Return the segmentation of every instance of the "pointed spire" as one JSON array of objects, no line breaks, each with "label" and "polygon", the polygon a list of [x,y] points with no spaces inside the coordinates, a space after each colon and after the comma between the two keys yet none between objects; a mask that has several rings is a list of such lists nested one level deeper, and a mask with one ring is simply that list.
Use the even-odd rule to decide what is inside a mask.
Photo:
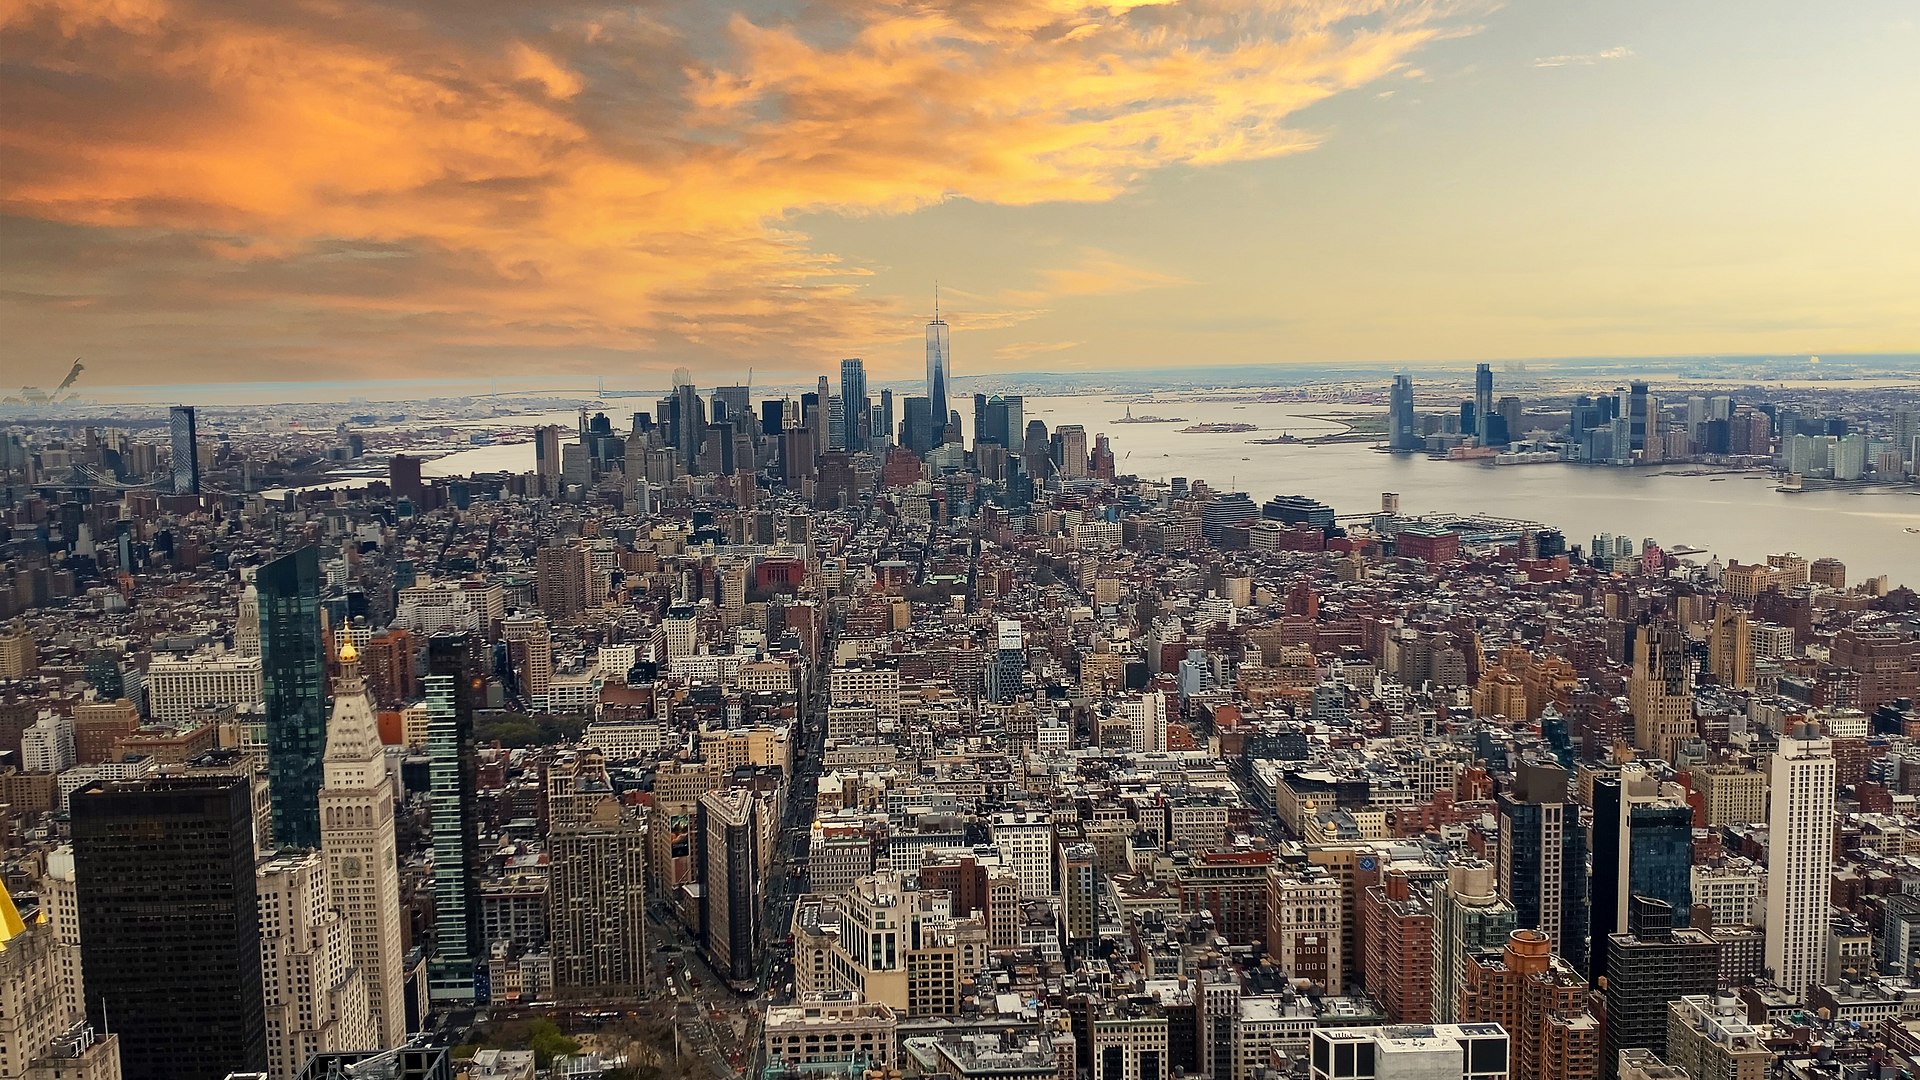
[{"label": "pointed spire", "polygon": [[939,288],[937,279],[934,284],[934,306],[933,321],[937,322],[940,321],[939,306]]}]

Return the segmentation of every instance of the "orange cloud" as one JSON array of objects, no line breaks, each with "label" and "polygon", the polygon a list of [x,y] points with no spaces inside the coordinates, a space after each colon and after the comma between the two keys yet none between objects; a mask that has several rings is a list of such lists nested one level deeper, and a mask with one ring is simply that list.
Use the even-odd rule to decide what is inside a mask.
[{"label": "orange cloud", "polygon": [[[358,376],[444,361],[500,370],[537,365],[605,370],[609,358],[666,368],[695,353],[800,369],[917,333],[911,315],[862,289],[863,270],[818,249],[787,223],[799,212],[904,213],[954,197],[1005,205],[1112,199],[1152,168],[1247,160],[1306,150],[1318,137],[1288,126],[1300,108],[1405,68],[1417,49],[1450,30],[1445,7],[1396,0],[1087,2],[1080,0],[830,0],[783,19],[679,0],[641,14],[594,4],[523,5],[502,0],[289,0],[0,0],[0,209],[21,241],[0,257],[0,309],[24,348],[97,352],[102,381],[154,381],[141,364],[174,364],[173,380],[295,373],[321,362]],[[1016,302],[1178,283],[1111,259],[1052,271]]]}]

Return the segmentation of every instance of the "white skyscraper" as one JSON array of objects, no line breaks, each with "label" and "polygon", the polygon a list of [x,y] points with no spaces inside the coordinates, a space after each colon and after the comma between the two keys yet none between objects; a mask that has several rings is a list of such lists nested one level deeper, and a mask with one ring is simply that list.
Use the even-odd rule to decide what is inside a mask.
[{"label": "white skyscraper", "polygon": [[1774,974],[1774,982],[1785,992],[1803,1000],[1809,987],[1824,984],[1830,922],[1830,878],[1834,843],[1836,764],[1830,741],[1807,731],[1804,737],[1783,736],[1770,767],[1769,825],[1765,963]]},{"label": "white skyscraper", "polygon": [[239,602],[234,632],[235,650],[243,657],[258,657],[260,653],[260,611],[258,591],[253,583],[248,582]]},{"label": "white skyscraper", "polygon": [[332,906],[344,913],[353,964],[361,971],[378,1048],[399,1047],[406,1039],[404,1001],[403,948],[393,798],[375,711],[359,667],[357,651],[349,644],[339,653],[343,672],[334,685],[334,704],[328,727],[320,796],[321,836]]}]

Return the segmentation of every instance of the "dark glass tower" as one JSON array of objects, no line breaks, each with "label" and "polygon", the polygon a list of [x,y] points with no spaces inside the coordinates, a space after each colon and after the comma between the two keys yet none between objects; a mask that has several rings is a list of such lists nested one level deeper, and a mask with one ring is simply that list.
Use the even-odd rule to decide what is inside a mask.
[{"label": "dark glass tower", "polygon": [[236,777],[192,776],[94,783],[71,796],[71,812],[80,932],[86,943],[86,1007],[94,1028],[119,1035],[123,1075],[154,1080],[193,1080],[266,1070],[268,1066],[250,784]]},{"label": "dark glass tower", "polygon": [[1674,927],[1674,909],[1657,899],[1637,895],[1630,900],[1626,932],[1604,935],[1605,949],[1612,972],[1601,987],[1606,1003],[1606,1031],[1599,1076],[1609,1078],[1617,1075],[1621,1050],[1636,1047],[1650,1049],[1663,1058],[1667,1055],[1668,1004],[1684,996],[1714,993],[1718,985],[1719,945],[1702,931]]},{"label": "dark glass tower", "polygon": [[1491,419],[1493,415],[1493,377],[1490,364],[1483,363],[1476,365],[1474,406],[1475,432],[1479,445],[1489,445]]},{"label": "dark glass tower", "polygon": [[1413,395],[1413,384],[1410,375],[1401,374],[1394,377],[1390,398],[1389,422],[1390,434],[1390,450],[1418,450],[1424,442],[1417,433]]},{"label": "dark glass tower", "polygon": [[1581,971],[1588,963],[1588,877],[1586,871],[1586,834],[1579,819],[1579,807],[1568,798],[1568,772],[1551,762],[1523,762],[1517,771],[1512,786],[1495,797],[1499,811],[1498,885],[1501,897],[1515,907],[1517,927],[1542,930],[1553,943],[1553,952]]},{"label": "dark glass tower", "polygon": [[255,575],[261,622],[260,636],[265,709],[265,724],[275,843],[282,847],[315,848],[319,846],[318,794],[322,784],[322,762],[325,746],[325,656],[320,608],[320,574],[317,548],[308,546],[264,565]]},{"label": "dark glass tower", "polygon": [[174,494],[199,494],[201,490],[201,477],[197,452],[197,421],[195,408],[187,406],[174,406],[170,412],[170,443],[172,455],[172,480]]},{"label": "dark glass tower", "polygon": [[1658,900],[1671,910],[1670,922],[1685,927],[1691,916],[1692,808],[1657,793],[1658,785],[1650,779],[1612,776],[1595,779],[1593,791],[1592,929],[1596,947],[1590,961],[1590,981],[1596,983],[1609,972],[1610,960],[1606,954],[1610,935],[1626,932],[1629,903],[1634,897]]},{"label": "dark glass tower", "polygon": [[485,1001],[488,996],[484,934],[478,895],[480,860],[478,848],[477,764],[473,725],[474,703],[484,685],[483,667],[474,659],[474,642],[465,635],[442,634],[430,639],[426,693],[429,715],[428,744],[431,818],[434,856],[435,943],[428,971],[430,994],[435,1001]]},{"label": "dark glass tower", "polygon": [[840,381],[845,429],[845,448],[850,452],[856,452],[867,448],[871,437],[871,403],[867,390],[866,375],[863,361],[858,358],[848,358],[841,361]]}]

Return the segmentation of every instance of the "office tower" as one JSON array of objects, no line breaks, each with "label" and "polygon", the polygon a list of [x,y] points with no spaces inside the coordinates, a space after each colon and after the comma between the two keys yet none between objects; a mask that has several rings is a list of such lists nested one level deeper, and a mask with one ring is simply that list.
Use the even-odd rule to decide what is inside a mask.
[{"label": "office tower", "polygon": [[341,673],[333,684],[334,698],[323,762],[323,786],[320,794],[321,844],[332,905],[344,914],[351,961],[361,972],[377,1047],[396,1047],[406,1040],[404,1000],[404,943],[396,846],[394,796],[373,702],[361,673],[358,653],[349,643],[340,652]]},{"label": "office tower", "polygon": [[898,433],[896,426],[894,396],[891,389],[882,389],[880,396],[880,400],[875,412],[878,421],[873,430],[873,441],[877,446],[890,446],[896,444]]},{"label": "office tower", "polygon": [[[1509,1034],[1494,1025],[1435,1024],[1388,1027],[1324,1027],[1312,1029],[1308,1054],[1308,1080],[1458,1080],[1507,1080],[1509,1063]],[[1227,1076],[1240,1076],[1238,1068]],[[1225,1080],[1217,1069],[1214,1076]]]},{"label": "office tower", "polygon": [[870,440],[870,426],[871,404],[868,395],[863,361],[857,358],[842,359],[840,370],[840,382],[845,428],[845,449],[851,452],[864,451]]},{"label": "office tower", "polygon": [[1607,954],[1609,970],[1604,983],[1595,982],[1603,990],[1607,1020],[1600,1074],[1604,1079],[1616,1076],[1621,1050],[1638,1047],[1666,1056],[1669,1004],[1689,995],[1712,994],[1718,985],[1719,945],[1703,931],[1674,927],[1672,906],[1654,898],[1637,896],[1632,899],[1625,932],[1607,935],[1603,949],[1596,940],[1596,954]]},{"label": "office tower", "polygon": [[1830,741],[1808,727],[1780,739],[1769,769],[1768,857],[1765,962],[1782,992],[1804,1000],[1809,987],[1825,985],[1828,937],[1831,915],[1830,881],[1835,829],[1836,762]]},{"label": "office tower", "polygon": [[64,889],[41,897],[40,919],[30,923],[24,919],[4,886],[0,886],[0,1078],[30,1077],[34,1080],[118,1080],[120,1070],[118,1041],[111,1034],[100,1040],[86,1021],[83,1003],[70,992],[77,987],[77,951],[63,940],[59,922],[74,919],[71,849],[61,848],[54,856],[64,858]]},{"label": "office tower", "polygon": [[583,749],[572,760],[556,763],[549,777],[549,948],[552,954],[556,990],[562,998],[630,997],[646,993],[646,872],[647,830],[644,818],[624,807],[612,788],[601,753]]},{"label": "office tower", "polygon": [[262,1072],[268,1067],[250,783],[230,776],[176,776],[96,782],[75,793],[70,802],[80,934],[84,949],[87,1012],[94,1029],[119,1036],[124,1075],[158,1080],[203,1080],[236,1072]]},{"label": "office tower", "polygon": [[1433,946],[1432,1014],[1435,1022],[1451,1022],[1458,1014],[1459,994],[1464,982],[1467,955],[1500,946],[1515,927],[1515,908],[1497,895],[1495,866],[1484,862],[1462,862],[1449,866],[1447,880],[1436,885],[1433,900]]},{"label": "office tower", "polygon": [[429,715],[428,744],[433,855],[435,928],[433,953],[428,966],[430,993],[435,1001],[484,1001],[486,970],[477,889],[481,860],[478,848],[477,765],[473,726],[475,699],[485,683],[482,669],[473,661],[473,646],[465,635],[436,635],[430,642],[426,692]]},{"label": "office tower", "polygon": [[1042,484],[1053,475],[1051,442],[1046,423],[1035,418],[1027,423],[1020,456],[1023,469],[1036,485]]},{"label": "office tower", "polygon": [[739,385],[715,386],[711,395],[715,407],[712,414],[714,421],[724,419],[744,430],[751,418],[750,387]]},{"label": "office tower", "polygon": [[1481,363],[1476,365],[1475,378],[1474,417],[1475,426],[1474,431],[1478,443],[1483,446],[1490,445],[1494,412],[1493,377],[1490,364]]},{"label": "office tower", "polygon": [[1693,661],[1685,634],[1675,622],[1664,621],[1635,626],[1633,670],[1629,682],[1630,711],[1635,725],[1635,746],[1646,753],[1671,762],[1676,760],[1679,746],[1697,736],[1698,730],[1693,711]]},{"label": "office tower", "polygon": [[1609,972],[1611,961],[1603,948],[1609,937],[1627,931],[1627,918],[1632,897],[1659,899],[1671,909],[1670,921],[1685,927],[1691,916],[1692,812],[1679,785],[1661,782],[1637,765],[1628,763],[1614,775],[1597,777],[1592,784],[1592,929],[1596,947],[1590,961],[1590,980],[1596,983]]},{"label": "office tower", "polygon": [[832,395],[827,399],[826,412],[828,450],[845,451],[849,449],[848,416],[844,396]]},{"label": "office tower", "polygon": [[583,546],[547,546],[536,552],[536,601],[542,612],[555,621],[571,620],[589,605],[589,584],[592,574],[588,564],[589,551]]},{"label": "office tower", "polygon": [[1090,945],[1098,934],[1098,889],[1097,858],[1092,844],[1081,842],[1059,844],[1057,875],[1060,883],[1062,936],[1071,947],[1083,949]]},{"label": "office tower", "polygon": [[1084,479],[1087,475],[1090,456],[1086,432],[1082,424],[1061,425],[1051,438],[1056,451],[1053,455],[1058,475],[1063,479],[1068,480]]},{"label": "office tower", "polygon": [[758,953],[761,886],[756,850],[758,843],[758,807],[752,793],[742,788],[704,793],[699,800],[697,820],[698,864],[703,884],[702,899],[707,950],[714,970],[731,983],[741,984],[753,981]]},{"label": "office tower", "polygon": [[933,319],[927,324],[925,340],[927,375],[927,393],[930,415],[944,426],[949,409],[949,364],[950,360],[948,324],[939,316],[937,288]]},{"label": "office tower", "polygon": [[364,972],[353,964],[346,918],[331,904],[324,857],[320,853],[292,851],[275,856],[260,864],[257,885],[261,934],[263,997],[266,1018],[269,1080],[293,1080],[314,1053],[379,1049],[368,1005]]},{"label": "office tower", "polygon": [[534,443],[536,484],[539,496],[551,498],[560,494],[564,467],[561,445],[562,428],[558,425],[542,425],[534,428]]},{"label": "office tower", "polygon": [[83,1019],[86,1010],[79,931],[78,895],[72,844],[65,844],[48,853],[40,895],[40,909],[60,953],[58,977],[66,1014],[76,1020]]},{"label": "office tower", "polygon": [[1730,688],[1751,689],[1753,685],[1752,651],[1747,610],[1723,601],[1713,618],[1708,631],[1709,669],[1721,685]]},{"label": "office tower", "polygon": [[172,456],[172,481],[174,494],[198,495],[201,491],[201,475],[197,449],[197,413],[192,406],[175,406],[170,409],[170,440]]},{"label": "office tower", "polygon": [[311,848],[319,845],[318,798],[325,738],[324,685],[325,649],[320,609],[320,572],[318,550],[309,545],[260,567],[255,576],[261,623],[261,665],[269,778],[272,796],[274,842],[280,846]]},{"label": "office tower", "polygon": [[261,650],[261,633],[260,600],[257,587],[252,581],[248,581],[239,600],[233,636],[235,650],[243,657],[259,657]]},{"label": "office tower", "polygon": [[1630,383],[1626,413],[1631,449],[1637,452],[1644,452],[1659,439],[1657,401],[1649,395],[1647,382],[1637,380]]},{"label": "office tower", "polygon": [[1460,1006],[1461,1024],[1497,1024],[1510,1034],[1510,1075],[1513,1080],[1593,1080],[1598,1073],[1601,1038],[1600,1025],[1587,1009],[1588,986],[1583,978],[1562,958],[1553,954],[1550,939],[1539,930],[1519,929],[1511,933],[1503,949],[1475,953],[1468,956]]},{"label": "office tower", "polygon": [[389,486],[395,497],[411,500],[417,507],[424,495],[424,485],[422,473],[422,459],[404,454],[396,454],[389,460]]},{"label": "office tower", "polygon": [[697,475],[699,470],[699,457],[705,441],[707,422],[703,401],[686,368],[679,368],[674,375],[674,391],[669,403],[676,465],[684,475]]},{"label": "office tower", "polygon": [[903,401],[904,421],[901,436],[903,444],[917,455],[923,457],[930,453],[935,444],[936,435],[933,425],[933,415],[928,398],[911,396]]},{"label": "office tower", "polygon": [[1414,390],[1411,376],[1404,374],[1394,376],[1391,390],[1388,422],[1389,432],[1389,448],[1395,450],[1414,450],[1422,448],[1424,440],[1418,433],[1414,408]]},{"label": "office tower", "polygon": [[1016,620],[1002,619],[997,624],[997,648],[987,661],[983,682],[984,695],[988,701],[997,704],[1011,704],[1023,689],[1027,665],[1022,624]]},{"label": "office tower", "polygon": [[1365,909],[1360,920],[1366,928],[1367,939],[1361,958],[1366,990],[1382,1003],[1390,1023],[1431,1023],[1433,1002],[1433,908],[1430,891],[1445,877],[1445,869],[1423,864],[1392,864],[1382,868],[1380,882],[1365,889]]},{"label": "office tower", "polygon": [[1543,931],[1554,952],[1577,970],[1585,971],[1588,958],[1588,915],[1586,830],[1580,826],[1579,808],[1568,796],[1568,771],[1549,761],[1524,761],[1516,770],[1513,785],[1495,795],[1500,820],[1496,871],[1500,898],[1513,906],[1517,925]]}]

